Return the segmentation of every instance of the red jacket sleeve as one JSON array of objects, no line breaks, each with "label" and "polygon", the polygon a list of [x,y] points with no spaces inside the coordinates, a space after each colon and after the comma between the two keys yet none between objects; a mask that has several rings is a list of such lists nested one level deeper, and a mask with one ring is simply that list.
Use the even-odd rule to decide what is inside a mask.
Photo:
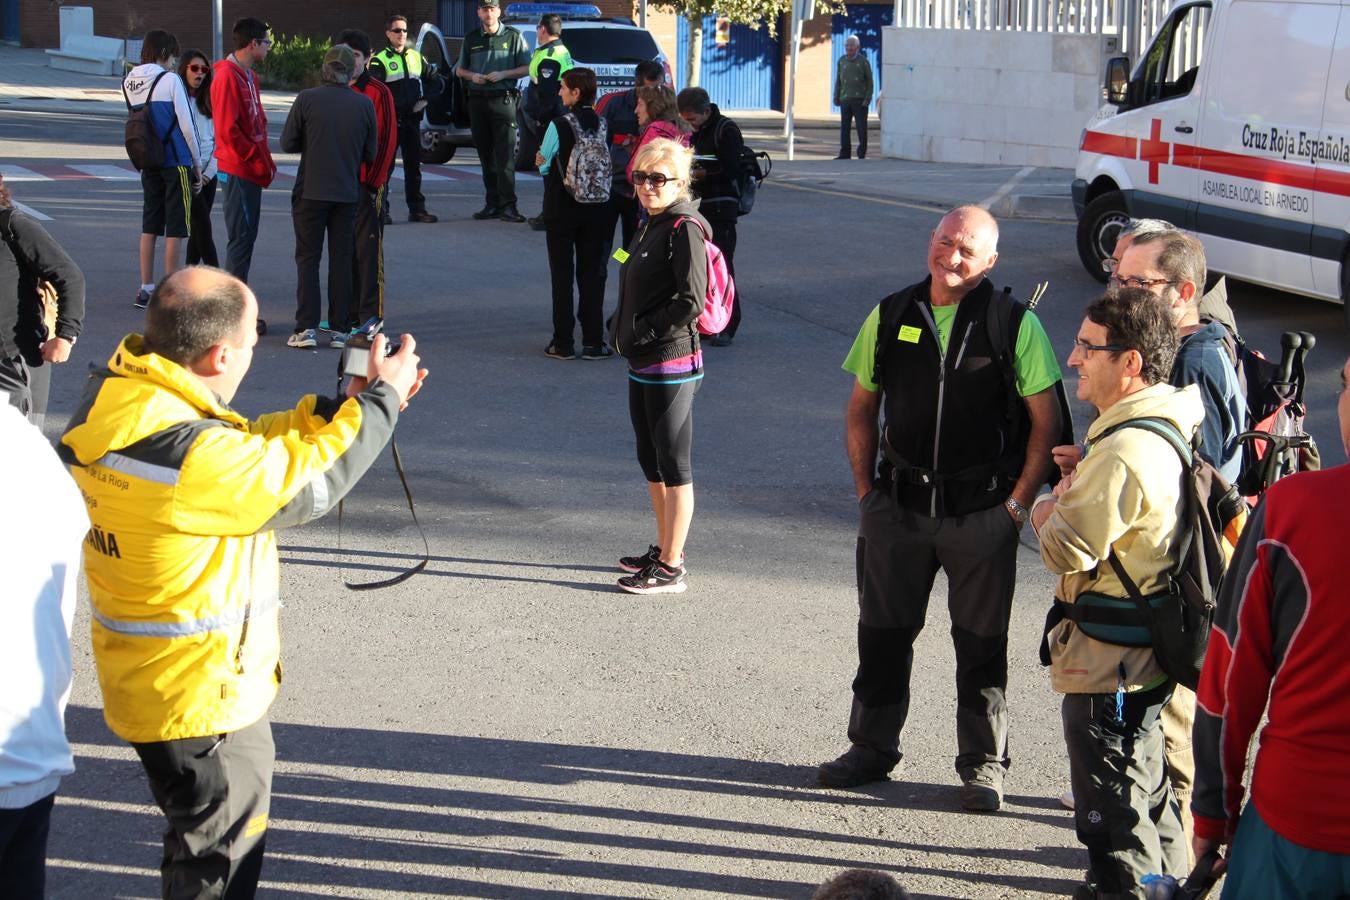
[{"label": "red jacket sleeve", "polygon": [[384,84],[372,77],[368,81],[363,93],[371,99],[375,109],[377,140],[378,146],[375,160],[371,163],[363,163],[360,172],[360,180],[367,188],[376,189],[387,183],[397,149],[396,114],[392,93]]}]

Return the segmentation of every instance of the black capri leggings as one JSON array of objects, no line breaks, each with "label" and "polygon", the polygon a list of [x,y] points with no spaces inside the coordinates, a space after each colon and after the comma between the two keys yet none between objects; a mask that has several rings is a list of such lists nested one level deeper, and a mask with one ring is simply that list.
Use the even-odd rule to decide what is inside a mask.
[{"label": "black capri leggings", "polygon": [[669,488],[692,483],[691,451],[692,447],[692,403],[702,379],[672,384],[667,383],[655,384],[639,382],[630,378],[629,405],[635,435],[638,461],[648,482],[660,482]]}]

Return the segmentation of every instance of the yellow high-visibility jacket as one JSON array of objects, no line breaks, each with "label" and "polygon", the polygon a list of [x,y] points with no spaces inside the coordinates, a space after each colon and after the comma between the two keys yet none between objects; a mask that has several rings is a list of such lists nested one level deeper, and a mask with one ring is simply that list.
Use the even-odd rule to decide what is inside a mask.
[{"label": "yellow high-visibility jacket", "polygon": [[274,529],[302,524],[324,515],[360,478],[392,435],[400,403],[394,389],[378,381],[356,398],[341,401],[306,395],[293,410],[269,414],[252,423],[233,411],[193,375],[176,363],[144,350],[140,334],[126,337],[103,371],[92,374],[83,399],[62,438],[60,451],[84,497],[92,525],[86,540],[85,565],[93,614],[92,642],[108,727],[127,742],[152,742],[230,733],[258,721],[273,703],[280,682],[279,563]]}]

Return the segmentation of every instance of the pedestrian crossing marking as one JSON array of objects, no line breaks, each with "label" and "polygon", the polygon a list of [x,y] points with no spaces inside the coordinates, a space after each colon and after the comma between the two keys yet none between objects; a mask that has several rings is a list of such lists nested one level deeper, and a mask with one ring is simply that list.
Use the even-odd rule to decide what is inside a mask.
[{"label": "pedestrian crossing marking", "polygon": [[[140,180],[140,174],[131,164],[71,162],[31,162],[26,166],[0,159],[0,172],[9,183],[32,183],[74,181],[93,181],[132,182]],[[477,162],[466,162],[450,164],[424,165],[422,169],[423,182],[479,182],[480,170]],[[281,164],[277,166],[278,181],[293,180],[298,176],[298,166],[294,164]],[[524,182],[541,180],[541,176],[531,173],[518,172],[515,179]],[[403,168],[399,164],[393,174],[393,180],[404,180]]]}]

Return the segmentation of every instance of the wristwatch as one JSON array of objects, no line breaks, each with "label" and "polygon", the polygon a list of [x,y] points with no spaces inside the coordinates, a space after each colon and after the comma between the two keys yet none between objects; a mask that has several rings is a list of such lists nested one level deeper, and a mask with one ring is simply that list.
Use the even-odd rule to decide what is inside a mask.
[{"label": "wristwatch", "polygon": [[1029,511],[1017,500],[1011,496],[1006,500],[1004,505],[1019,526],[1025,524],[1029,518]]}]

